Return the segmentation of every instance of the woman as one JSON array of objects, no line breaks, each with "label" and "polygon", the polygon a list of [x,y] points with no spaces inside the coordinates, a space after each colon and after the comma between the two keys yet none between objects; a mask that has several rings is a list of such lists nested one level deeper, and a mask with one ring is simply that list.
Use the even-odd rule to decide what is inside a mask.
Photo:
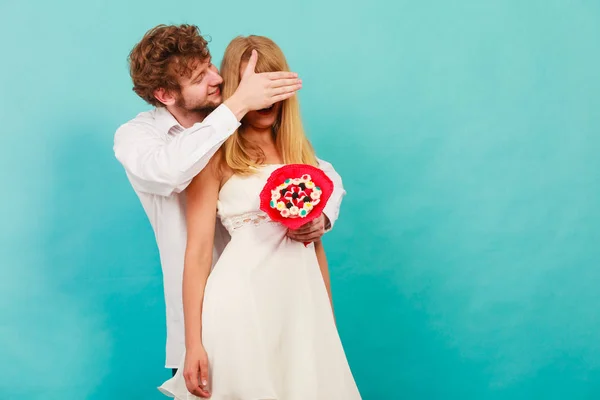
[{"label": "woman", "polygon": [[[281,165],[296,163],[318,165],[315,153],[303,131],[297,99],[293,97],[267,109],[248,113],[239,128],[187,189],[187,215],[188,233],[184,272],[183,296],[186,334],[186,355],[183,367],[159,389],[164,393],[178,399],[210,398],[218,400],[336,400],[353,400],[360,398],[334,322],[327,264],[322,242],[306,246],[287,238],[285,226],[269,220],[259,207],[259,195],[270,174]],[[224,80],[223,95],[227,99],[236,89],[254,49],[259,53],[256,72],[289,71],[284,55],[274,42],[264,36],[237,37],[227,47],[221,68]],[[231,240],[211,272],[214,228],[217,216],[231,235]]]}]

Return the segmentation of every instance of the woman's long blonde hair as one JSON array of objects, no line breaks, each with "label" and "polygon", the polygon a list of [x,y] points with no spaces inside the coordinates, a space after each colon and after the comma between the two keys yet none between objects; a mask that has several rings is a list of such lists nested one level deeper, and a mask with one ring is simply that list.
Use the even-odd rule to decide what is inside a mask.
[{"label": "woman's long blonde hair", "polygon": [[[221,65],[221,74],[224,80],[222,91],[225,100],[234,94],[241,80],[240,73],[240,67],[243,62],[249,60],[253,49],[259,53],[255,72],[289,71],[289,67],[281,49],[270,39],[265,37],[252,35],[247,37],[240,36],[233,39],[226,49]],[[276,147],[285,164],[301,163],[316,166],[318,165],[314,150],[305,134],[300,115],[299,105],[296,95],[282,102],[280,112],[273,128]],[[264,163],[264,153],[256,146],[248,142],[243,136],[244,124],[226,141],[222,149],[224,162],[237,174],[247,174],[252,173],[253,169]]]}]

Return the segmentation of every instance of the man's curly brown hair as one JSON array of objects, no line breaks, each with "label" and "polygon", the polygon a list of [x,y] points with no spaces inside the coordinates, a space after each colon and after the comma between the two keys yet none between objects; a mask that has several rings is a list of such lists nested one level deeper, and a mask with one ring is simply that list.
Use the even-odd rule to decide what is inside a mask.
[{"label": "man's curly brown hair", "polygon": [[183,24],[181,25],[159,25],[147,32],[142,39],[132,50],[128,58],[130,73],[133,83],[133,90],[143,99],[150,104],[159,107],[164,105],[154,97],[155,90],[161,88],[179,93],[180,87],[177,80],[178,76],[185,76],[190,77],[198,62],[203,62],[210,58],[210,53],[207,46],[207,40],[201,36],[199,28],[194,25]]}]

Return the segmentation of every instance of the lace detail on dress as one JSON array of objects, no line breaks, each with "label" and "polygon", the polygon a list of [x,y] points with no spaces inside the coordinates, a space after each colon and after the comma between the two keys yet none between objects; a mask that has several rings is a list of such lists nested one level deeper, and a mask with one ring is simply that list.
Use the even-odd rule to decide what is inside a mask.
[{"label": "lace detail on dress", "polygon": [[266,213],[261,211],[259,212],[251,212],[229,217],[222,218],[221,222],[226,229],[231,234],[236,230],[245,226],[258,226],[264,223],[276,223],[270,219]]}]

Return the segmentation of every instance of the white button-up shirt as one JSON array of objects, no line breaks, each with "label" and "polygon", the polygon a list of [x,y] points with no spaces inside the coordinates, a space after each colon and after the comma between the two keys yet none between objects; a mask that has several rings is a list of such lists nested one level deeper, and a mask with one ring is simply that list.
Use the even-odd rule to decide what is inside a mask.
[{"label": "white button-up shirt", "polygon": [[[115,135],[114,144],[115,156],[124,167],[129,180],[139,198],[154,231],[159,251],[162,268],[167,321],[166,368],[177,368],[185,349],[182,295],[182,281],[187,234],[186,229],[184,190],[195,176],[203,169],[222,144],[240,125],[235,116],[225,105],[221,105],[201,122],[187,129],[183,128],[165,107],[161,107],[141,113],[132,120],[119,127]],[[324,211],[333,226],[338,216],[341,202],[345,194],[341,178],[329,163],[319,160],[320,166],[334,182],[334,191]],[[218,221],[216,228],[213,266],[230,238],[227,232]]]}]

